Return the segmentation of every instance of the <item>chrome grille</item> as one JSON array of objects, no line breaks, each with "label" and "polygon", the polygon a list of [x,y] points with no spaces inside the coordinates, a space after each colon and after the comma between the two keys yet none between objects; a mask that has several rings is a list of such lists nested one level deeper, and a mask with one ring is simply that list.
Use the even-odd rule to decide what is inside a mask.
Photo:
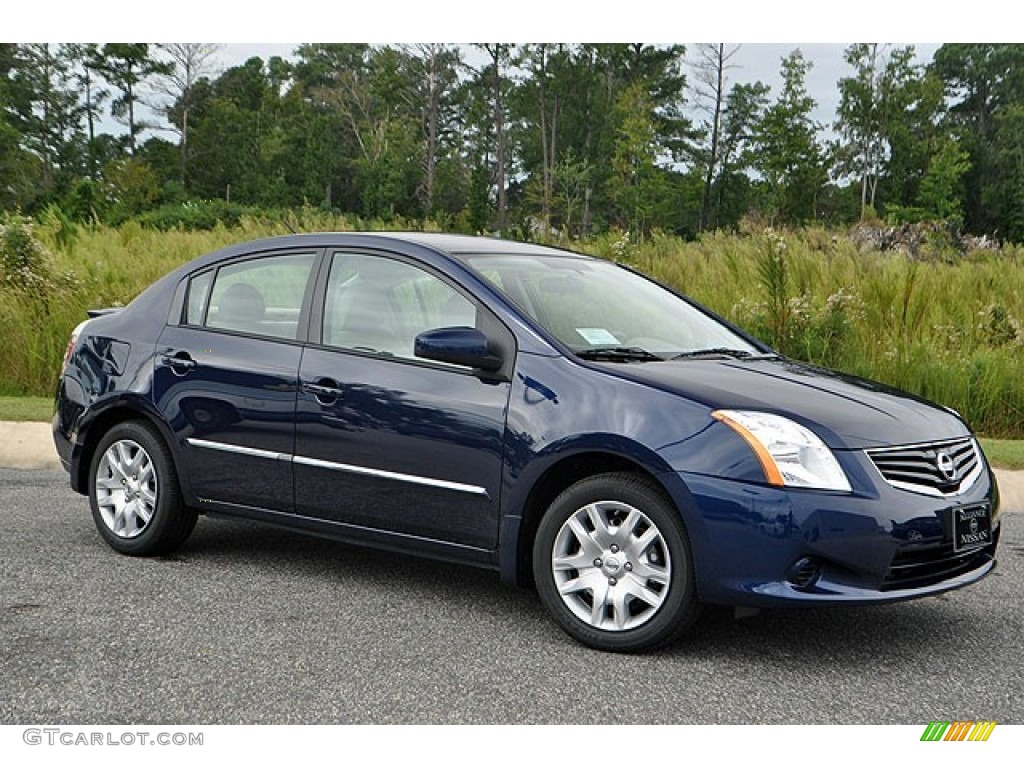
[{"label": "chrome grille", "polygon": [[950,496],[966,490],[973,485],[981,473],[982,465],[978,449],[973,439],[968,437],[955,440],[925,444],[879,449],[870,449],[865,452],[885,480],[894,487],[935,496]]}]

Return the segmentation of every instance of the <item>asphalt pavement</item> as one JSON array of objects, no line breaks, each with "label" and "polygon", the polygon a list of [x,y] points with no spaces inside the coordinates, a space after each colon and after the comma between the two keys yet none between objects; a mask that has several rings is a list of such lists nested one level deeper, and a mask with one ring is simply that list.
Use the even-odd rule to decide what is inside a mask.
[{"label": "asphalt pavement", "polygon": [[534,593],[502,585],[491,572],[362,549],[247,523],[202,518],[185,548],[173,556],[150,559],[127,558],[110,550],[95,532],[86,500],[70,491],[63,471],[4,469],[0,473],[0,723],[204,724],[209,723],[814,723],[923,724],[933,720],[985,720],[1024,724],[1024,514],[1005,513],[998,568],[983,582],[954,593],[891,606],[771,611],[741,621],[713,613],[677,645],[643,657],[608,655],[578,646],[549,622]]}]

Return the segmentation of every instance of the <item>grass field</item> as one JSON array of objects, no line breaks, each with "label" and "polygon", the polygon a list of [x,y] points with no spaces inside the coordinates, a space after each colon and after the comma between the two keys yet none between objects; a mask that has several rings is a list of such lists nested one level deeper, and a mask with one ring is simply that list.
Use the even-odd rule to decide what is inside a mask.
[{"label": "grass field", "polygon": [[986,455],[993,466],[1004,469],[1019,470],[1024,470],[1024,441],[1002,440],[997,440],[981,438],[981,443]]},{"label": "grass field", "polygon": [[54,402],[52,398],[35,397],[27,396],[22,397],[10,396],[0,396],[0,421],[50,421],[54,411]]},{"label": "grass field", "polygon": [[[890,384],[956,409],[978,432],[998,438],[1024,438],[1024,247],[958,254],[936,250],[930,260],[919,261],[894,253],[863,252],[843,234],[812,229],[789,232],[763,230],[737,234],[712,233],[692,242],[659,234],[637,245],[618,232],[570,245],[575,249],[625,262],[683,291],[791,357]],[[312,211],[299,212],[288,223],[243,219],[237,228],[197,232],[148,230],[133,221],[119,228],[80,226],[71,234],[53,221],[38,226],[34,234],[47,253],[38,260],[43,277],[17,289],[4,277],[0,288],[0,394],[47,396],[53,389],[69,333],[90,308],[127,303],[153,280],[193,257],[230,243],[292,231],[343,230],[367,224]]]}]

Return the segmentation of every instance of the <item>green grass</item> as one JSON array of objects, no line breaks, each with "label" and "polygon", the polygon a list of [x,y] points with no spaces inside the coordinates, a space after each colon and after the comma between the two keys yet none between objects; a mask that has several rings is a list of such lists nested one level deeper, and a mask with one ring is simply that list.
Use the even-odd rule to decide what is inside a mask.
[{"label": "green grass", "polygon": [[50,421],[53,414],[54,403],[52,398],[32,397],[0,396],[0,421]]},{"label": "green grass", "polygon": [[1024,441],[991,439],[983,438],[980,441],[987,457],[992,465],[1001,469],[1024,470]]}]

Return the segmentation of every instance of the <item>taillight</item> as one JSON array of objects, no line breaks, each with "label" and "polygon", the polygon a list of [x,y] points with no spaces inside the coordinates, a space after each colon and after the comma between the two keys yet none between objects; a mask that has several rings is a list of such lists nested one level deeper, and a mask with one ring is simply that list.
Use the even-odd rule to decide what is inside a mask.
[{"label": "taillight", "polygon": [[74,328],[70,336],[69,342],[66,349],[61,368],[61,376],[63,376],[74,351],[77,340],[82,328],[83,328],[87,321],[83,321]]}]

